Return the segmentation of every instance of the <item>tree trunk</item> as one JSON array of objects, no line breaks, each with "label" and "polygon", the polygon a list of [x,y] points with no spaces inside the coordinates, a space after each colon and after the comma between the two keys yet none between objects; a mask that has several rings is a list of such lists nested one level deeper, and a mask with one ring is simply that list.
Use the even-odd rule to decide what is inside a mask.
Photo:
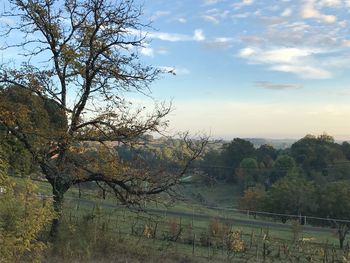
[{"label": "tree trunk", "polygon": [[56,214],[56,216],[52,221],[50,233],[50,238],[55,239],[56,238],[58,233],[62,212],[64,197],[65,192],[69,189],[63,186],[59,186],[56,184],[57,185],[52,185],[53,189],[53,207]]}]

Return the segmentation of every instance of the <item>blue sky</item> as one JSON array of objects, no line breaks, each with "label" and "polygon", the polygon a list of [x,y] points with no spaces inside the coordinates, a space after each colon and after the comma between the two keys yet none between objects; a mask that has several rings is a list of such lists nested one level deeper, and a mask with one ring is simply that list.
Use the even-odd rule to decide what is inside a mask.
[{"label": "blue sky", "polygon": [[[144,0],[144,21],[152,20],[152,28],[146,33],[150,41],[139,51],[143,61],[154,66],[173,71],[177,75],[165,74],[152,85],[153,96],[159,100],[172,100],[174,109],[169,117],[171,131],[186,130],[210,133],[213,137],[229,139],[237,137],[299,138],[307,134],[320,134],[325,132],[339,139],[350,139],[350,15],[350,0],[186,0]],[[144,98],[136,97],[137,102],[150,103]],[[11,54],[3,53],[2,60]]]},{"label": "blue sky", "polygon": [[161,99],[173,99],[175,108],[171,118],[173,128],[209,131],[215,137],[231,138],[237,136],[248,137],[297,138],[309,133],[318,134],[326,132],[340,139],[350,138],[350,33],[350,0],[276,0],[207,0],[175,1],[153,0],[144,2],[145,18],[152,18],[154,30],[147,34],[152,40],[141,52],[147,62],[159,67],[174,68],[176,76],[166,75],[153,85],[154,96]]}]

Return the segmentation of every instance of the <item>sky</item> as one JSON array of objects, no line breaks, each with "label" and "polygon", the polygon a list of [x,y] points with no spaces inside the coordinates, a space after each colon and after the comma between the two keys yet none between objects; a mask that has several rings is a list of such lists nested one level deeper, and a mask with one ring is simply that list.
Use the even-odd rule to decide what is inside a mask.
[{"label": "sky", "polygon": [[320,134],[325,132],[339,139],[350,139],[350,15],[350,0],[194,0],[189,1],[181,0],[170,1],[162,0],[144,1],[144,16],[151,19],[153,28],[148,34],[151,41],[141,51],[144,60],[148,63],[166,69],[173,69],[176,75],[168,74],[152,85],[153,95],[158,99],[173,100],[174,110],[169,118],[173,129],[208,132],[214,137],[227,139],[239,137],[299,138],[307,134]]},{"label": "sky", "polygon": [[[140,51],[141,61],[176,74],[163,74],[151,87],[153,97],[158,100],[172,101],[173,110],[169,116],[170,124],[170,131],[189,131],[193,133],[202,132],[209,134],[214,138],[231,139],[237,137],[292,138],[300,138],[307,134],[316,134],[327,133],[340,140],[350,139],[350,0],[171,0],[141,0],[143,4],[143,20],[153,22],[147,33],[148,41]],[[134,97],[139,102],[148,103],[146,98]]]}]

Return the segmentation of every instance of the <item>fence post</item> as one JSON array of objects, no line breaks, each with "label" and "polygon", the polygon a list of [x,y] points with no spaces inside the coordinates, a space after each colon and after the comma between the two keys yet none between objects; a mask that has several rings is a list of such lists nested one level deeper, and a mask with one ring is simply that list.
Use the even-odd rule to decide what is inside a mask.
[{"label": "fence post", "polygon": [[267,261],[266,260],[266,244],[264,241],[263,246],[263,262]]},{"label": "fence post", "polygon": [[222,256],[224,256],[225,241],[225,234],[223,234],[222,237]]},{"label": "fence post", "polygon": [[209,239],[207,240],[209,240],[208,245],[208,260],[210,260],[210,252],[211,240],[209,235]]},{"label": "fence post", "polygon": [[195,251],[195,244],[196,236],[194,232],[193,236],[192,249],[192,255],[194,255]]},{"label": "fence post", "polygon": [[332,263],[336,262],[335,261],[336,253],[336,251],[333,243],[332,250]]},{"label": "fence post", "polygon": [[192,205],[192,230],[194,227],[194,208]]},{"label": "fence post", "polygon": [[327,263],[328,261],[327,253],[327,249],[325,247],[324,252],[323,263]]}]

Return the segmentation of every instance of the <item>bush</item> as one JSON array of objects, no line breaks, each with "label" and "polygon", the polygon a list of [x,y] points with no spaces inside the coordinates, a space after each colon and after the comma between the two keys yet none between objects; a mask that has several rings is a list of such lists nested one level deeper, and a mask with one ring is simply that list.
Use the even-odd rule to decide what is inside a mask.
[{"label": "bush", "polygon": [[0,186],[1,190],[0,195],[0,262],[20,262],[27,261],[32,262],[39,261],[41,257],[41,253],[48,245],[39,240],[39,236],[46,225],[50,224],[54,217],[54,213],[51,208],[51,204],[47,204],[37,196],[36,185],[29,180],[25,180],[23,184],[17,184],[15,181],[5,174],[7,164],[4,158],[0,158]]}]

